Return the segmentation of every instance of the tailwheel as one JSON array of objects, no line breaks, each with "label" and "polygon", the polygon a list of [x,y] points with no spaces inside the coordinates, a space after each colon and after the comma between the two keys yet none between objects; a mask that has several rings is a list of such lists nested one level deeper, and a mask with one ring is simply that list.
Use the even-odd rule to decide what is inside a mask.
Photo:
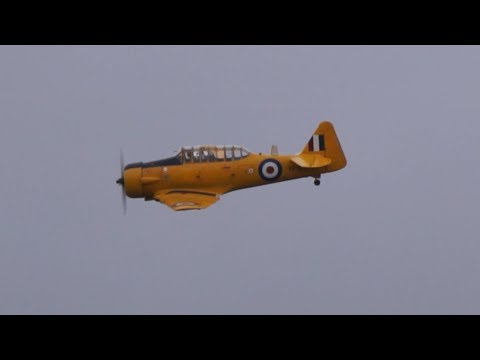
[{"label": "tailwheel", "polygon": [[315,179],[314,181],[314,185],[317,186],[319,186],[321,182],[320,183],[320,179]]}]

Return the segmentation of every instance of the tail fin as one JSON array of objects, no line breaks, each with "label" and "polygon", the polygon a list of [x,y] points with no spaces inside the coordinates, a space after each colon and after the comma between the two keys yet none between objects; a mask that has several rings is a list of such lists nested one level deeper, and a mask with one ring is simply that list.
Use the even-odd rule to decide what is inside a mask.
[{"label": "tail fin", "polygon": [[346,166],[347,162],[333,126],[331,123],[326,121],[319,124],[316,130],[299,155],[304,155],[308,154],[317,155],[330,159],[332,161],[326,167],[326,172],[330,172],[342,169]]}]

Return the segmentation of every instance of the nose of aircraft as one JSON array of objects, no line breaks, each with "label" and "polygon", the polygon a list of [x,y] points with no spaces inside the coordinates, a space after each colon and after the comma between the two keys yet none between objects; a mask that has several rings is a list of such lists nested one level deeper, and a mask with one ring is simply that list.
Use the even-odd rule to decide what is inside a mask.
[{"label": "nose of aircraft", "polygon": [[135,163],[124,166],[123,150],[120,150],[120,168],[121,177],[115,182],[122,187],[122,200],[124,216],[126,213],[126,196],[134,198],[143,197],[143,189],[141,180],[142,172],[142,163]]},{"label": "nose of aircraft", "polygon": [[117,182],[124,186],[125,191],[127,196],[133,198],[139,198],[143,197],[143,188],[141,180],[142,172],[142,166],[134,166],[137,164],[131,164],[126,166],[123,173],[123,177],[117,180]]}]

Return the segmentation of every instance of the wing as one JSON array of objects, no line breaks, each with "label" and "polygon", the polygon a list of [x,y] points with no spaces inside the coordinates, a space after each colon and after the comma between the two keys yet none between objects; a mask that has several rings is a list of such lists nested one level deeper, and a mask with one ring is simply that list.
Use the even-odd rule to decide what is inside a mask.
[{"label": "wing", "polygon": [[168,206],[174,211],[191,210],[197,210],[204,209],[215,203],[220,198],[218,194],[214,193],[204,192],[192,190],[169,190],[167,191],[159,192],[155,194],[154,199]]}]

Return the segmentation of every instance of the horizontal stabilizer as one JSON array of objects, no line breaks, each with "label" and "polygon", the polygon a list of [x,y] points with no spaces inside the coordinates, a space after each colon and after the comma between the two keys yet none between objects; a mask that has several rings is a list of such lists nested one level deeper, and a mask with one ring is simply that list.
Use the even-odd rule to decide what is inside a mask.
[{"label": "horizontal stabilizer", "polygon": [[320,168],[328,165],[333,161],[329,158],[327,158],[320,155],[310,154],[301,154],[303,155],[298,155],[291,158],[291,161],[295,163],[297,165],[303,168]]}]

